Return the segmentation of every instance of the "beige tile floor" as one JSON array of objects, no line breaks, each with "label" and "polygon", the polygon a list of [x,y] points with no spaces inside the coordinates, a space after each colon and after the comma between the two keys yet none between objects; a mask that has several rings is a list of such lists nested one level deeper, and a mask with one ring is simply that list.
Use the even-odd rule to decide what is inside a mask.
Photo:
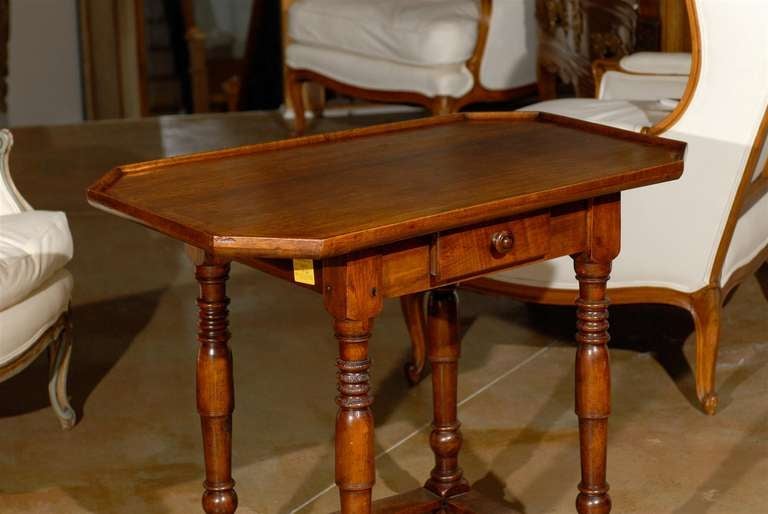
[{"label": "beige tile floor", "polygon": [[[167,155],[286,137],[283,122],[274,114],[239,114],[91,124],[75,127],[17,129],[12,165],[19,188],[37,208],[67,210],[75,240],[76,256],[71,266],[77,282],[73,304],[77,335],[70,382],[71,397],[82,421],[70,432],[61,432],[47,403],[45,359],[0,387],[0,513],[141,513],[164,514],[198,512],[202,467],[201,446],[193,396],[195,284],[179,245],[155,233],[88,207],[82,190],[113,165]],[[725,311],[718,381],[721,398],[720,414],[705,417],[695,405],[690,365],[692,354],[691,324],[685,312],[659,307],[616,308],[613,312],[614,413],[611,419],[609,474],[617,514],[752,514],[765,512],[768,490],[768,267],[739,288]],[[572,513],[578,472],[577,430],[572,407],[573,310],[525,306],[509,299],[461,293],[464,344],[459,393],[466,441],[461,463],[476,488],[527,513]],[[332,482],[332,441],[335,343],[327,314],[314,294],[240,266],[234,268],[230,291],[236,390],[234,460],[242,513],[330,512],[337,508]],[[428,381],[410,389],[400,372],[407,353],[407,339],[397,303],[389,302],[376,326],[372,346],[378,476],[377,498],[418,487],[432,465],[427,439],[431,400]],[[330,130],[382,121],[378,118],[322,119],[316,130]]]}]

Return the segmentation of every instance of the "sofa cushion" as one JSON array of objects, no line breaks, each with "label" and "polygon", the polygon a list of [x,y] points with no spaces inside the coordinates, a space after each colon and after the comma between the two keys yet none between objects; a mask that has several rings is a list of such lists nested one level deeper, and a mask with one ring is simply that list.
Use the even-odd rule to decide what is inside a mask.
[{"label": "sofa cushion", "polygon": [[478,19],[478,6],[475,0],[298,0],[289,8],[288,33],[293,40],[308,45],[324,47],[407,64],[424,65],[457,64],[471,58],[476,43]]},{"label": "sofa cushion", "polygon": [[63,212],[37,211],[29,211],[18,214],[0,216],[0,311],[19,302],[57,272],[73,257],[73,245],[66,217]]}]

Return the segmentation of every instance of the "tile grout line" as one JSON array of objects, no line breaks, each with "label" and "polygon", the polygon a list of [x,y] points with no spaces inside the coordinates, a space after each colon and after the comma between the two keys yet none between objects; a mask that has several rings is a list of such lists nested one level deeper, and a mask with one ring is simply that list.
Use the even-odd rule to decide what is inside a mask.
[{"label": "tile grout line", "polygon": [[[528,364],[551,348],[554,342],[551,342],[508,370],[466,397],[459,402],[456,407],[460,407],[484,392],[497,383]],[[426,428],[431,427],[431,421],[422,425],[396,443],[381,452],[375,456],[375,460],[377,460],[393,451],[414,437]],[[332,483],[327,487],[320,491],[298,506],[290,511],[290,514],[294,514],[300,511],[331,490],[335,488],[336,484]]]}]

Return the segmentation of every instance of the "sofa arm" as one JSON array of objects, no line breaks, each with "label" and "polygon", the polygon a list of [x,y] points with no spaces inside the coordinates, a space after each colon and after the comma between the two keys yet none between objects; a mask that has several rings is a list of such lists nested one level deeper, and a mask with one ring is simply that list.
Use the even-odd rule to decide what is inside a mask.
[{"label": "sofa arm", "polygon": [[11,214],[17,214],[32,209],[28,202],[23,198],[17,189],[10,174],[9,161],[9,157],[10,151],[13,145],[13,138],[11,132],[3,128],[0,132],[0,215]]},{"label": "sofa arm", "polygon": [[597,98],[608,100],[625,100],[650,101],[681,98],[687,85],[691,63],[690,54],[679,53],[641,52],[624,57],[620,60],[598,60],[593,63],[593,72],[595,81]]}]

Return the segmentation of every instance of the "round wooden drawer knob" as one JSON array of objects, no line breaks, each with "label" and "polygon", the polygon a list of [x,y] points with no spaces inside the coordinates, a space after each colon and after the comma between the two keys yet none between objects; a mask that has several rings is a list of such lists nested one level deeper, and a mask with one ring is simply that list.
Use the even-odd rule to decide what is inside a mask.
[{"label": "round wooden drawer knob", "polygon": [[507,253],[512,250],[514,245],[514,241],[513,237],[509,232],[505,231],[500,231],[493,234],[491,240],[491,244],[493,249],[497,252],[502,254]]}]

